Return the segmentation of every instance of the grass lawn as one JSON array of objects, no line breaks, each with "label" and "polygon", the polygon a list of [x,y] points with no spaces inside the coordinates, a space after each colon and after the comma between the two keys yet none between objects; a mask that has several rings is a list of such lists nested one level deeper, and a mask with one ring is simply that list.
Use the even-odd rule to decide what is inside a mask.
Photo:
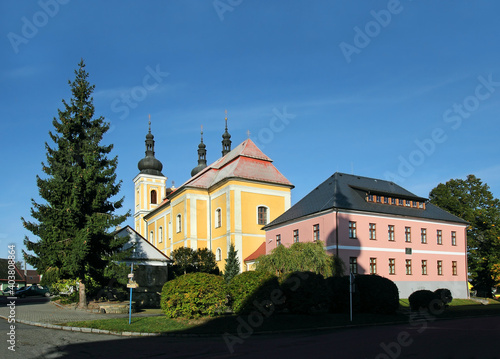
[{"label": "grass lawn", "polygon": [[[407,299],[400,299],[401,310],[396,315],[381,315],[362,313],[355,313],[351,324],[348,314],[338,314],[326,313],[310,315],[275,314],[268,317],[243,315],[239,316],[233,315],[226,315],[213,318],[189,319],[171,319],[164,316],[152,316],[148,317],[132,316],[131,325],[128,324],[128,318],[108,319],[63,323],[68,326],[85,327],[109,330],[119,332],[127,331],[136,332],[165,333],[186,333],[219,335],[226,332],[236,333],[239,327],[251,327],[254,332],[262,332],[292,330],[306,330],[347,326],[352,325],[369,325],[396,323],[407,323],[409,319],[409,305]],[[431,314],[438,318],[457,318],[467,316],[500,315],[500,302],[491,300],[487,306],[474,301],[465,299],[454,299],[448,308],[443,313]],[[148,310],[148,314],[159,313],[159,310]]]}]

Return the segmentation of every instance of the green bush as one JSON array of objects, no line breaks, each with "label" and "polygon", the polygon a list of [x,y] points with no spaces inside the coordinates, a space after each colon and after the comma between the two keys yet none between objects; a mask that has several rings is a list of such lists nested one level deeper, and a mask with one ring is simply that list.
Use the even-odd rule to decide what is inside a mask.
[{"label": "green bush", "polygon": [[[333,313],[344,313],[349,311],[349,302],[350,298],[349,287],[349,276],[337,276],[326,278],[326,285],[328,290],[328,294],[330,298],[330,302],[329,311]],[[353,295],[353,308],[359,306],[359,295]]]},{"label": "green bush", "polygon": [[364,313],[387,314],[393,314],[399,309],[399,292],[396,284],[389,279],[376,275],[357,275],[355,278],[355,289],[359,294],[359,311]]},{"label": "green bush", "polygon": [[434,309],[438,309],[442,306],[442,302],[436,293],[429,290],[417,290],[410,295],[408,299],[409,301],[410,307],[412,311],[416,311],[420,309],[424,309],[429,310]]},{"label": "green bush", "polygon": [[267,274],[262,272],[248,271],[239,274],[232,279],[229,285],[229,289],[233,311],[238,314],[249,313],[258,308],[255,306],[264,306],[268,312],[274,312],[276,305],[281,301],[282,295],[280,296],[278,280],[276,276]]},{"label": "green bush", "polygon": [[329,298],[326,284],[323,275],[308,271],[302,272],[293,272],[286,276],[281,286],[285,299],[284,308],[288,310],[290,313],[305,314],[328,310],[329,304]]},{"label": "green bush", "polygon": [[161,297],[161,307],[166,316],[173,318],[183,317],[188,318],[195,318],[203,316],[213,316],[221,314],[225,309],[227,304],[228,290],[223,277],[206,273],[191,273],[180,276],[173,280],[166,282],[163,287]]},{"label": "green bush", "polygon": [[[399,294],[398,289],[394,282],[386,278],[376,275],[355,275],[354,293],[352,295],[353,307],[353,311],[356,312],[382,314],[392,314],[396,312],[399,307]],[[330,297],[330,311],[335,313],[348,312],[350,308],[349,275],[342,277],[329,277],[326,281]]]},{"label": "green bush", "polygon": [[450,290],[445,288],[441,288],[434,291],[434,292],[438,298],[442,301],[443,305],[447,307],[449,303],[451,303],[453,299],[453,298],[452,294]]}]

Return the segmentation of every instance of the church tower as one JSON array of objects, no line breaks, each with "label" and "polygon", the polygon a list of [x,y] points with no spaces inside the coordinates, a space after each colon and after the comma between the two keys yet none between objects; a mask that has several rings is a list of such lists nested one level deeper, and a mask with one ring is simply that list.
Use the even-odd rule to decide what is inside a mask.
[{"label": "church tower", "polygon": [[151,121],[149,121],[149,131],[146,137],[145,143],[146,147],[145,156],[138,163],[139,174],[134,179],[135,201],[134,216],[135,230],[146,238],[149,238],[146,233],[147,229],[143,217],[162,202],[166,194],[166,183],[167,177],[162,174],[163,165],[159,160],[155,158],[154,145],[154,137],[151,131]]},{"label": "church tower", "polygon": [[226,116],[225,117],[225,131],[222,136],[223,140],[222,141],[222,156],[224,156],[231,151],[231,139],[230,141],[231,136],[228,132],[227,123],[227,109],[225,112]]},{"label": "church tower", "polygon": [[203,142],[203,125],[201,128],[201,141],[199,145],[198,146],[198,164],[191,172],[191,176],[195,175],[207,167],[206,149],[206,145]]}]

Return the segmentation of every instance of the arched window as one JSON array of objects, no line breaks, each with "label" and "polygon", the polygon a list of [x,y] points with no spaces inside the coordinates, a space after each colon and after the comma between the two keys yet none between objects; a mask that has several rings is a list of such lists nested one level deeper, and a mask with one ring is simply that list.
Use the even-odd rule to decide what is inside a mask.
[{"label": "arched window", "polygon": [[151,204],[157,204],[157,194],[156,190],[152,190],[150,194],[151,200],[150,199]]},{"label": "arched window", "polygon": [[222,259],[222,257],[221,248],[217,248],[216,253],[216,261],[221,261]]},{"label": "arched window", "polygon": [[178,214],[177,217],[176,227],[176,231],[177,233],[181,232],[182,226],[182,218],[181,214]]},{"label": "arched window", "polygon": [[150,231],[150,237],[149,239],[150,243],[154,244],[154,232],[152,231]]},{"label": "arched window", "polygon": [[163,227],[160,226],[159,229],[158,242],[160,243],[162,242],[163,234]]},{"label": "arched window", "polygon": [[221,213],[221,208],[217,208],[215,214],[215,228],[217,228],[221,227],[222,214]]},{"label": "arched window", "polygon": [[268,222],[268,208],[264,206],[259,206],[257,209],[257,221],[259,225],[266,225]]}]

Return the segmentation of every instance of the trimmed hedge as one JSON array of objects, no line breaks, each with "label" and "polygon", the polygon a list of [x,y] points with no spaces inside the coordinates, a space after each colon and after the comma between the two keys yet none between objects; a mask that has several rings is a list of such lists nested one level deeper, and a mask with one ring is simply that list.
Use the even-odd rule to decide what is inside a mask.
[{"label": "trimmed hedge", "polygon": [[279,295],[279,284],[276,276],[267,274],[262,272],[248,271],[239,274],[232,279],[229,285],[229,291],[232,303],[233,312],[240,314],[245,313],[249,313],[256,309],[256,306],[264,306],[269,311],[274,311],[275,308],[282,300]]},{"label": "trimmed hedge", "polygon": [[187,318],[195,318],[203,316],[215,316],[220,314],[225,310],[227,303],[228,291],[226,283],[221,276],[205,273],[189,273],[166,282],[163,287],[161,297],[161,307],[166,316],[172,318],[184,317]]},{"label": "trimmed hedge", "polygon": [[286,276],[281,286],[281,288],[285,297],[283,308],[288,310],[290,313],[305,314],[328,310],[330,300],[326,283],[324,277],[320,274],[308,271],[302,272],[293,272]]},{"label": "trimmed hedge", "polygon": [[[399,292],[395,283],[388,279],[377,275],[356,275],[355,280],[355,290],[353,294],[353,312],[385,314],[393,314],[399,309]],[[342,277],[331,277],[326,280],[330,298],[330,311],[336,313],[345,312],[349,311],[350,304],[349,303],[350,298],[349,287],[349,275]]]}]

